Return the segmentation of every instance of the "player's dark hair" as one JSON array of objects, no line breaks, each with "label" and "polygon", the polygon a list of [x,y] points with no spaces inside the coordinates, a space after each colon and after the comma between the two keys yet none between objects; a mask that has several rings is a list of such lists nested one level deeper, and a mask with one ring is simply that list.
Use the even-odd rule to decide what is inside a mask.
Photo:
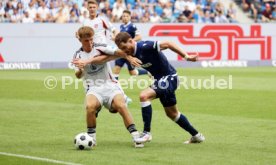
[{"label": "player's dark hair", "polygon": [[121,32],[117,34],[115,38],[115,42],[118,47],[121,43],[125,43],[131,38],[133,37],[129,36],[131,35],[126,32]]},{"label": "player's dark hair", "polygon": [[127,14],[131,15],[131,12],[128,10],[124,10],[123,13],[127,13]]}]

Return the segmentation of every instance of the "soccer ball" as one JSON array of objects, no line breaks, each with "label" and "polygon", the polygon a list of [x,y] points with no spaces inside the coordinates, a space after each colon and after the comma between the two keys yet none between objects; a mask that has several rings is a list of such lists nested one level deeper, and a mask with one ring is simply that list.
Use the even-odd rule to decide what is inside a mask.
[{"label": "soccer ball", "polygon": [[75,136],[74,142],[74,146],[75,144],[76,149],[82,150],[87,149],[85,150],[92,149],[94,143],[95,143],[92,137],[90,136],[86,133],[79,133],[79,134]]}]

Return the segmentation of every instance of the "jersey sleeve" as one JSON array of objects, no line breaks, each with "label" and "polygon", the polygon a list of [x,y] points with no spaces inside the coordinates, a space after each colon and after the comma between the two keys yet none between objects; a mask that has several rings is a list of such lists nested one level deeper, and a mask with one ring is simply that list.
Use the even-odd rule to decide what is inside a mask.
[{"label": "jersey sleeve", "polygon": [[110,31],[112,32],[116,30],[115,26],[108,20],[106,18],[102,17],[101,17],[103,24],[104,28],[105,28]]},{"label": "jersey sleeve", "polygon": [[160,52],[160,48],[159,41],[145,41],[142,46],[143,49],[148,51],[159,52]]},{"label": "jersey sleeve", "polygon": [[114,55],[117,50],[117,48],[116,47],[107,45],[108,46],[100,46],[96,48],[96,50],[100,56],[102,54],[110,55]]},{"label": "jersey sleeve", "polygon": [[133,25],[132,27],[136,37],[136,35],[140,35],[141,34],[139,30],[137,29],[136,25]]}]

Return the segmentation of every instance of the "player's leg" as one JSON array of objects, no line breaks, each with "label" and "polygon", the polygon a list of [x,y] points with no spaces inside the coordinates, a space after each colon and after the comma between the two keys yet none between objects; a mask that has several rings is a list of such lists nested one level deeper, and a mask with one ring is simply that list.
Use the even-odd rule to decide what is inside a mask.
[{"label": "player's leg", "polygon": [[143,132],[140,137],[141,138],[137,139],[137,142],[148,142],[152,140],[152,136],[150,132],[151,130],[152,111],[151,100],[152,100],[156,98],[156,92],[152,88],[148,88],[144,90],[140,93],[140,100],[142,115],[144,126]]},{"label": "player's leg", "polygon": [[[159,90],[159,97],[160,101],[163,106],[168,117],[174,121],[181,127],[192,135],[192,137],[201,136],[195,128],[193,127],[185,116],[179,112],[176,106],[177,102],[175,94],[175,90],[177,89],[178,83],[178,79],[176,75],[171,75],[166,78],[166,82],[164,83],[166,87],[167,88],[161,88],[164,90]],[[202,135],[203,138],[197,140],[199,141],[196,142],[200,142],[204,140],[204,138]]]},{"label": "player's leg", "polygon": [[[119,74],[121,70],[121,69],[127,61],[127,60],[122,58],[120,59],[115,60],[115,66],[113,70],[114,75],[117,80],[119,79]],[[124,97],[127,104],[128,104],[132,103],[132,99],[125,94],[124,93]]]},{"label": "player's leg", "polygon": [[136,143],[136,139],[139,138],[140,135],[138,131],[137,130],[132,117],[126,106],[125,101],[123,94],[117,94],[113,97],[111,105],[111,111],[115,110],[115,112],[117,112],[122,116],[124,123],[125,126],[131,135],[134,142],[135,147],[143,147],[145,146],[141,143]]},{"label": "player's leg", "polygon": [[192,138],[189,140],[184,143],[199,143],[204,141],[205,139],[205,137],[194,128],[191,123],[190,123],[185,115],[179,112],[176,106],[177,105],[175,105],[168,107],[164,107],[166,114],[170,119],[174,121],[182,128],[191,134]]},{"label": "player's leg", "polygon": [[126,105],[124,101],[124,98],[122,94],[118,94],[114,96],[111,106],[112,108],[113,109],[119,113],[122,117],[124,122],[124,124],[126,127],[127,129],[132,123],[133,125],[133,121],[132,117],[127,109]]},{"label": "player's leg", "polygon": [[94,140],[96,143],[96,116],[97,110],[98,112],[101,107],[101,104],[99,100],[95,95],[91,94],[87,94],[86,99],[86,116],[87,128],[87,132]]},{"label": "player's leg", "polygon": [[125,63],[125,59],[120,58],[120,59],[115,60],[115,67],[113,68],[113,72],[116,79],[118,80],[119,78],[119,76],[121,69]]}]

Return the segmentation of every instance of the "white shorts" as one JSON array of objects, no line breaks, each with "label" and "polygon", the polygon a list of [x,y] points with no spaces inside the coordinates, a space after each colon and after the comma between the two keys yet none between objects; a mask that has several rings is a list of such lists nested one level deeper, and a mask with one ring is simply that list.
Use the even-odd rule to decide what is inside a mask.
[{"label": "white shorts", "polygon": [[114,46],[112,46],[105,44],[99,44],[95,43],[94,45],[96,50],[102,53],[102,54],[113,55],[115,54],[115,52],[118,48]]},{"label": "white shorts", "polygon": [[88,89],[87,90],[86,96],[89,95],[93,95],[97,98],[101,105],[101,107],[103,106],[110,110],[111,111],[113,111],[111,105],[113,100],[116,95],[121,94],[124,96],[124,92],[123,91],[120,87],[118,83],[112,82],[107,82],[99,86],[93,86]]}]

